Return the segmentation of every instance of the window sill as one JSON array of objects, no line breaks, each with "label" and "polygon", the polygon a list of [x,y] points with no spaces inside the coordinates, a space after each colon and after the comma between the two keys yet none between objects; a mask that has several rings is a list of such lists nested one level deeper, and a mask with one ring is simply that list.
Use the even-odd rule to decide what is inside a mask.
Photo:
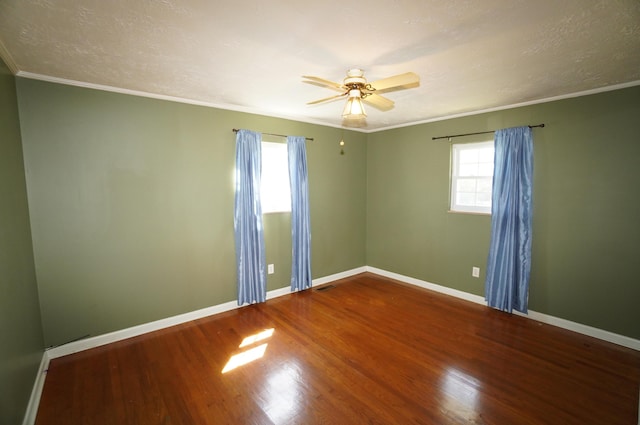
[{"label": "window sill", "polygon": [[476,215],[481,216],[491,216],[491,213],[481,212],[460,211],[456,210],[448,210],[447,213],[456,214]]}]

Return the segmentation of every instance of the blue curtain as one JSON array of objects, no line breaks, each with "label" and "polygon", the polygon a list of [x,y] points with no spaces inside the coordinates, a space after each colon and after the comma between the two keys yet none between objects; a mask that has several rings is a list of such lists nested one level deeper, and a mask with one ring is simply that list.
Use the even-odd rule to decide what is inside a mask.
[{"label": "blue curtain", "polygon": [[511,313],[513,309],[526,313],[528,309],[529,282],[531,262],[532,214],[533,144],[532,131],[528,126],[496,130],[491,223],[491,237],[485,285],[485,296],[488,306]]},{"label": "blue curtain", "polygon": [[237,270],[238,304],[262,302],[266,301],[266,273],[265,246],[263,230],[261,202],[260,194],[262,161],[261,154],[261,134],[245,130],[238,130],[236,137],[236,176],[234,222]]},{"label": "blue curtain", "polygon": [[297,291],[306,289],[312,286],[311,271],[311,249],[310,245],[311,235],[309,204],[308,178],[305,141],[305,137],[289,136],[287,140],[289,172],[291,191],[291,202],[292,208],[291,213],[292,235],[292,260],[291,291]]}]

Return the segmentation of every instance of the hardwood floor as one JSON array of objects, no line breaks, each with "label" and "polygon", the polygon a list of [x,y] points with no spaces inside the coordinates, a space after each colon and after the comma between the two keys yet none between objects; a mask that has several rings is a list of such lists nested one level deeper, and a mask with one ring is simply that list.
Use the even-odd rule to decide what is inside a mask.
[{"label": "hardwood floor", "polygon": [[[640,352],[422,289],[405,285],[369,273],[336,282],[327,290],[312,289],[61,358],[51,360],[39,408],[36,424],[461,424],[637,424],[640,377]],[[232,357],[258,355],[257,359],[222,374]],[[245,338],[262,333],[263,338],[240,347]]]}]

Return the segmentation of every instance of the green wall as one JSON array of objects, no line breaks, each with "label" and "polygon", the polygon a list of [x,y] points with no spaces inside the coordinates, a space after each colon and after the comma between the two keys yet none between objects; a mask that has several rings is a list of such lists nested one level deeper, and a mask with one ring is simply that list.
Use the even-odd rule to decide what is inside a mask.
[{"label": "green wall", "polygon": [[[18,78],[17,82],[36,268],[46,346],[55,345],[88,335],[94,336],[236,299],[235,255],[233,229],[235,135],[231,128],[244,128],[267,132],[314,137],[307,145],[311,208],[313,278],[322,277],[365,265],[366,134],[344,131],[348,154],[340,155],[338,146],[343,130],[260,116]],[[265,217],[266,258],[275,265],[276,274],[268,276],[268,290],[289,286],[291,246],[289,214],[270,214]]]},{"label": "green wall", "polygon": [[[640,235],[640,199],[637,186],[640,169],[640,138],[637,123],[640,116],[640,86],[631,88],[530,106],[396,129],[369,135],[367,150],[367,265],[478,295],[484,295],[484,276],[490,233],[490,216],[448,213],[450,146],[447,140],[432,141],[431,137],[489,130],[529,124],[546,123],[545,129],[534,129],[534,204],[532,265],[529,306],[531,310],[606,330],[636,339],[640,338],[640,280],[637,273]],[[471,278],[472,265],[481,267],[481,279]],[[479,141],[483,137],[466,137],[455,141]]]},{"label": "green wall", "polygon": [[[640,142],[633,124],[640,114],[640,87],[367,134],[280,119],[17,78],[17,84],[36,269],[46,345],[56,345],[87,335],[93,336],[236,299],[233,232],[233,181],[234,137],[231,127],[316,138],[308,146],[311,197],[313,278],[368,265],[482,296],[490,225],[489,216],[448,213],[449,142],[432,141],[430,137],[545,122],[545,129],[535,129],[535,192],[533,262],[530,299],[531,310],[640,339],[640,311],[634,306],[640,292],[634,273],[640,235],[640,202],[633,189],[640,163]],[[291,244],[289,214],[266,215],[267,263],[275,263],[276,273],[268,277],[268,290],[289,286]],[[481,279],[471,278],[471,266],[481,266]],[[344,136],[347,154],[341,156],[338,141]]]},{"label": "green wall", "polygon": [[21,422],[32,390],[43,353],[43,340],[37,288],[36,284],[27,199],[15,81],[5,64],[0,59],[0,278],[0,424],[17,424]]}]

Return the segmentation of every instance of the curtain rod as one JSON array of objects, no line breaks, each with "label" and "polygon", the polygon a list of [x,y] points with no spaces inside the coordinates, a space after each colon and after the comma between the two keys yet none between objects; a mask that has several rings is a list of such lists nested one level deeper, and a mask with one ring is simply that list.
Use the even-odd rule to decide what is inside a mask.
[{"label": "curtain rod", "polygon": [[[271,133],[261,133],[264,134],[277,137],[282,137],[286,138],[288,136],[284,135]],[[314,141],[314,139],[312,138],[305,137],[305,140],[310,141]],[[240,129],[233,128],[232,131],[235,133],[237,133]]]},{"label": "curtain rod", "polygon": [[[432,140],[443,139],[450,139],[456,137],[485,134],[493,133],[497,130],[490,130],[492,131],[487,131],[470,133],[453,135],[446,136],[432,137]],[[534,125],[530,125],[527,127],[532,128],[544,128],[545,124],[543,122],[542,124]]]}]

